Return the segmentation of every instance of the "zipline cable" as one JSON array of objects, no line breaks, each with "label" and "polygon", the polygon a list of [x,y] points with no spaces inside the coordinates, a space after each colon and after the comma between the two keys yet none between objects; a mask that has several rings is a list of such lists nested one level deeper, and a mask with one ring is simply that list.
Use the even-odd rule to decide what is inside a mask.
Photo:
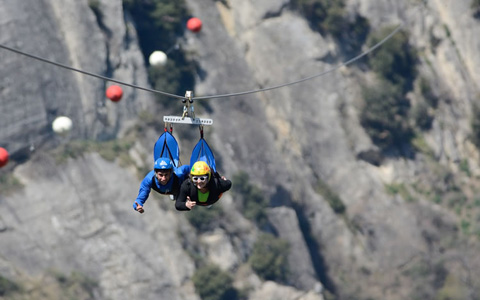
[{"label": "zipline cable", "polygon": [[59,67],[91,76],[108,81],[114,82],[123,85],[142,90],[167,96],[172,97],[179,99],[183,99],[186,97],[165,92],[143,87],[121,81],[93,73],[85,71],[72,67],[59,63],[42,58],[38,56],[23,52],[19,50],[0,44],[0,48],[22,55]]},{"label": "zipline cable", "polygon": [[284,87],[296,84],[316,78],[325,75],[334,71],[342,67],[350,64],[367,55],[379,47],[387,41],[403,27],[403,23],[397,27],[388,35],[379,42],[364,52],[349,60],[335,67],[325,71],[302,79],[295,81],[283,84],[265,88],[248,91],[228,94],[215,95],[209,96],[193,97],[194,100],[209,99],[229,97],[250,94],[254,93],[267,91]]},{"label": "zipline cable", "polygon": [[[367,55],[385,43],[403,27],[402,23],[393,30],[393,31],[380,41],[362,53],[345,62],[340,64],[335,67],[320,73],[295,81],[270,87],[259,89],[242,92],[196,97],[192,97],[192,100],[223,98],[249,94],[267,91],[284,87],[296,84],[316,78],[327,74],[339,69],[352,63]],[[139,86],[121,81],[75,68],[59,63],[48,60],[35,55],[29,54],[13,48],[0,44],[0,48],[44,62],[50,64],[66,69],[101,79],[108,81],[114,82],[119,84],[146,91],[167,96],[178,99],[185,99],[185,96],[178,95]]]}]

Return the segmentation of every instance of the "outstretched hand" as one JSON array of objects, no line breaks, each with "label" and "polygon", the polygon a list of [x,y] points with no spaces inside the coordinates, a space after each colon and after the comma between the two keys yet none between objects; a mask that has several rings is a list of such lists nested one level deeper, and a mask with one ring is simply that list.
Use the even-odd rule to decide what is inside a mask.
[{"label": "outstretched hand", "polygon": [[191,201],[189,196],[187,196],[187,200],[185,204],[187,208],[191,209],[190,210],[195,206],[196,206],[196,202],[195,201]]},{"label": "outstretched hand", "polygon": [[136,206],[137,204],[136,210],[140,213],[144,213],[144,211],[143,206],[142,206],[137,203]]}]

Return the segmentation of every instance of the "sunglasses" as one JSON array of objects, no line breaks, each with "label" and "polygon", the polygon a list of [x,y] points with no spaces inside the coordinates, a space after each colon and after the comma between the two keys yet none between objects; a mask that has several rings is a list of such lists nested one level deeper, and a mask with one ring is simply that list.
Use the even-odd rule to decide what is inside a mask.
[{"label": "sunglasses", "polygon": [[206,175],[202,176],[193,176],[192,179],[193,182],[202,181],[202,182],[207,180],[208,178],[208,176]]}]

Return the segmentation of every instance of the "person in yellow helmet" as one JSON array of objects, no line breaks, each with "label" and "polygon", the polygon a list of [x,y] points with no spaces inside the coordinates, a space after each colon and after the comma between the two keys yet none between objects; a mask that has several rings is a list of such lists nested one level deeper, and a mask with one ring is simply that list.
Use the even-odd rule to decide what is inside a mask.
[{"label": "person in yellow helmet", "polygon": [[209,206],[217,202],[224,192],[228,191],[232,187],[232,182],[223,176],[221,176],[217,173],[213,173],[207,163],[203,161],[197,161],[191,168],[189,179],[185,180],[180,187],[180,191],[175,204],[176,209],[180,211],[186,211],[190,210],[197,205],[204,206]]}]

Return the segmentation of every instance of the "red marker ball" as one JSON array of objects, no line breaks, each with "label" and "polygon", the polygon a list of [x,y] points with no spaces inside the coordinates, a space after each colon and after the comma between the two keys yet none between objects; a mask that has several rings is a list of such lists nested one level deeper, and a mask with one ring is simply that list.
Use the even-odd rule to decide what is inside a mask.
[{"label": "red marker ball", "polygon": [[198,32],[201,30],[202,26],[202,22],[200,19],[193,17],[194,18],[190,18],[187,22],[187,28],[193,32]]},{"label": "red marker ball", "polygon": [[0,167],[1,167],[5,166],[8,162],[9,158],[9,154],[5,148],[0,147]]},{"label": "red marker ball", "polygon": [[111,101],[116,102],[120,101],[123,95],[123,92],[121,87],[116,85],[111,85],[106,91],[106,97],[111,100]]}]

